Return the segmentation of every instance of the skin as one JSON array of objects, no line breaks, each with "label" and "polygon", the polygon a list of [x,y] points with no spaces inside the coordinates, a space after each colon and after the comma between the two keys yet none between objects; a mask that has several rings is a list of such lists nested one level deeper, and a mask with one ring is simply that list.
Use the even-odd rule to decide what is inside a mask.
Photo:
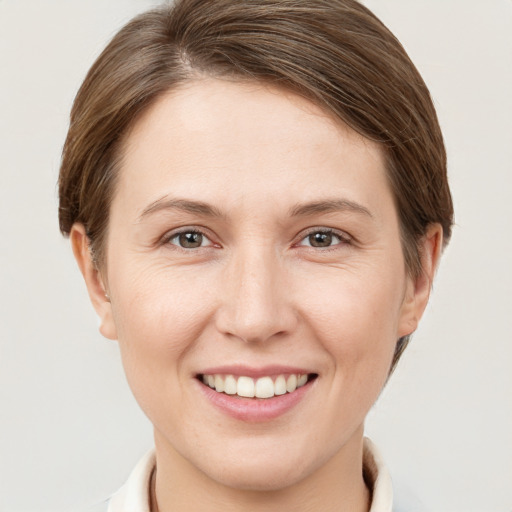
[{"label": "skin", "polygon": [[[359,135],[306,100],[289,93],[259,85],[201,78],[161,97],[137,122],[125,140],[119,183],[111,206],[106,260],[99,272],[92,263],[83,226],[76,224],[71,234],[73,248],[101,322],[103,336],[118,340],[127,379],[138,402],[154,425],[157,461],[154,495],[160,512],[207,510],[368,511],[369,495],[362,477],[363,420],[386,382],[397,338],[415,331],[427,302],[441,246],[442,228],[433,224],[421,242],[423,275],[413,280],[405,268],[396,209],[386,175],[383,154],[379,146]],[[275,420],[261,423],[242,422],[221,412],[204,397],[196,377],[202,369],[227,364],[241,364],[256,367],[279,363],[306,368],[318,375],[300,403]],[[164,202],[175,199],[206,203],[219,215],[167,207]],[[180,248],[179,230],[204,232],[202,247]],[[334,230],[325,247],[311,247],[311,232]],[[303,208],[299,215],[298,205],[323,203],[323,208]],[[325,209],[325,201],[337,202],[335,208]]]}]

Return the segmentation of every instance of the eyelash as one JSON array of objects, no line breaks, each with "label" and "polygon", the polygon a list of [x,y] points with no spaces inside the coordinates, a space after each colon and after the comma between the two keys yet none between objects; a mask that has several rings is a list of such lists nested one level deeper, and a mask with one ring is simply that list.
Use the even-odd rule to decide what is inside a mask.
[{"label": "eyelash", "polygon": [[[294,246],[307,247],[312,250],[318,249],[324,251],[335,250],[338,246],[352,243],[351,242],[351,237],[345,233],[340,231],[328,228],[313,228],[302,234],[298,243],[294,244]],[[181,250],[187,251],[191,251],[195,249],[203,249],[217,245],[213,243],[205,232],[196,228],[190,228],[171,233],[165,236],[162,240],[162,244],[169,244],[174,246]],[[318,234],[338,239],[338,242],[324,247],[320,247],[304,243],[310,236]],[[173,240],[177,240],[184,235],[199,235],[203,238],[200,245],[197,247],[184,247],[178,243],[173,243]],[[201,244],[205,239],[209,242],[206,246]]]}]

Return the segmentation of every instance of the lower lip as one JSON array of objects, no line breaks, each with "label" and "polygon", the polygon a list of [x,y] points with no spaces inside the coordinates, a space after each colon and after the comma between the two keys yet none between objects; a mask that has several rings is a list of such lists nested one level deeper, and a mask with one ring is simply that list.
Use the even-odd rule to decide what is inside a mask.
[{"label": "lower lip", "polygon": [[230,395],[218,392],[198,381],[197,383],[208,400],[211,403],[224,413],[238,420],[254,423],[270,421],[283,415],[299,403],[311,389],[316,379],[308,382],[303,386],[298,388],[293,392],[264,399],[252,398],[244,398],[237,395]]}]

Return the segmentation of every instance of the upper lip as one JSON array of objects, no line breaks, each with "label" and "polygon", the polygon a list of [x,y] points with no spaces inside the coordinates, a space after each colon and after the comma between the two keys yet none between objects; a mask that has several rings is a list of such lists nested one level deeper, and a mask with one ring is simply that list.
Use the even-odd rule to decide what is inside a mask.
[{"label": "upper lip", "polygon": [[315,373],[308,369],[301,367],[278,365],[270,365],[259,367],[254,367],[243,365],[221,365],[223,366],[218,366],[206,368],[199,372],[198,375],[224,375],[245,376],[253,378],[284,374],[308,374]]}]

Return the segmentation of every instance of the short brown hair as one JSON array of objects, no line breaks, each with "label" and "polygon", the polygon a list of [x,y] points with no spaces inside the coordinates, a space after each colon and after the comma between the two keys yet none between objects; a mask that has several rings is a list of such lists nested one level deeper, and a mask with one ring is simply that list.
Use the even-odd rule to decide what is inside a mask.
[{"label": "short brown hair", "polygon": [[[396,38],[370,11],[355,0],[178,0],[172,5],[166,5],[139,15],[118,32],[91,68],[75,99],[68,134],[64,147],[59,183],[59,215],[61,231],[67,236],[74,222],[83,223],[98,263],[103,260],[108,226],[109,212],[119,166],[119,148],[124,136],[140,114],[165,92],[199,75],[258,81],[290,90],[308,99],[362,135],[380,144],[385,152],[388,176],[399,216],[405,262],[409,272],[417,276],[421,271],[418,243],[431,223],[442,224],[445,245],[450,238],[453,219],[453,207],[446,174],[446,155],[441,131],[429,92],[419,73]],[[408,342],[405,337],[398,342],[393,366]]]}]

